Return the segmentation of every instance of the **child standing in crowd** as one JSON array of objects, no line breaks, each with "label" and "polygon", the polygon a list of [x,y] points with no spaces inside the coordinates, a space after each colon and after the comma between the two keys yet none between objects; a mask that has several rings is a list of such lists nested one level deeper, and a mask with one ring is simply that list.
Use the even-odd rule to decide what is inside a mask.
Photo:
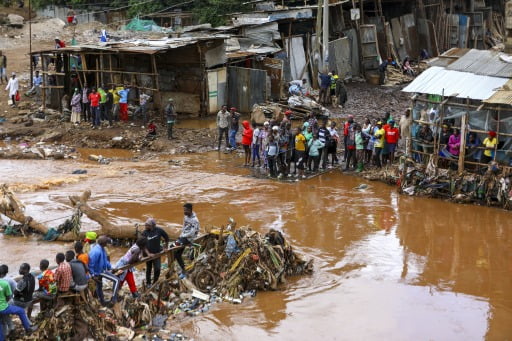
[{"label": "child standing in crowd", "polygon": [[269,176],[273,178],[277,176],[276,163],[277,156],[278,152],[278,147],[279,149],[277,142],[276,142],[273,134],[270,134],[268,138],[268,143],[266,151],[268,163],[269,171]]},{"label": "child standing in crowd", "polygon": [[255,130],[254,128],[253,134],[252,147],[252,167],[255,167],[255,162],[257,158],[258,160],[258,167],[262,166],[261,165],[261,159],[260,155],[261,141],[262,130],[257,125]]},{"label": "child standing in crowd", "polygon": [[[325,147],[325,144],[320,141],[317,133],[309,143],[309,149],[308,168],[310,171],[317,172],[319,167],[320,159],[320,154],[321,150]],[[311,166],[313,162],[313,168],[312,170]]]}]

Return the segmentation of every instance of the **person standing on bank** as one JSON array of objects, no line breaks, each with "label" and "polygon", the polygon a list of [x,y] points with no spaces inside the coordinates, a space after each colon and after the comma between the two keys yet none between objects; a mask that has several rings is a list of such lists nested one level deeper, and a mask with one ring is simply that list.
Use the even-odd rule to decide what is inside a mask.
[{"label": "person standing on bank", "polygon": [[229,141],[231,148],[231,150],[236,150],[237,146],[236,141],[236,135],[239,129],[239,124],[240,114],[237,112],[235,107],[230,108],[230,118],[229,137]]},{"label": "person standing on bank", "polygon": [[[163,239],[165,244],[165,249],[169,248],[168,247],[169,241],[169,237],[167,233],[162,229],[156,226],[156,221],[152,218],[148,218],[145,223],[145,229],[142,233],[142,237],[146,237],[147,241],[147,250],[152,254],[157,254],[163,251],[163,248],[161,244],[161,240]],[[148,287],[152,284],[156,283],[159,278],[161,269],[161,258],[159,257],[146,263],[146,284]],[[151,277],[152,269],[154,274],[153,277],[153,282],[151,281]]]},{"label": "person standing on bank", "polygon": [[167,131],[168,139],[172,139],[173,137],[173,127],[176,121],[177,116],[176,113],[174,104],[174,100],[172,98],[168,98],[168,103],[164,110],[165,112],[167,124]]},{"label": "person standing on bank", "polygon": [[[193,205],[190,203],[186,203],[183,205],[184,211],[184,219],[183,228],[180,236],[175,243],[176,246],[184,246],[191,245],[199,233],[200,225],[199,221],[196,215],[193,211]],[[186,278],[185,264],[184,264],[182,256],[184,249],[183,247],[175,252],[175,256],[178,263],[182,271],[178,278],[182,279]]]},{"label": "person standing on bank", "polygon": [[221,110],[218,112],[217,117],[217,124],[219,136],[218,139],[218,146],[217,150],[220,150],[222,138],[225,136],[226,144],[226,150],[229,150],[229,144],[228,133],[230,118],[230,114],[228,110],[226,105],[223,105]]},{"label": "person standing on bank", "polygon": [[16,96],[19,89],[19,82],[17,78],[16,79],[16,75],[13,71],[12,76],[9,80],[7,85],[5,89],[7,91],[8,89],[9,93],[9,97],[12,101],[11,107],[15,107],[16,105]]}]

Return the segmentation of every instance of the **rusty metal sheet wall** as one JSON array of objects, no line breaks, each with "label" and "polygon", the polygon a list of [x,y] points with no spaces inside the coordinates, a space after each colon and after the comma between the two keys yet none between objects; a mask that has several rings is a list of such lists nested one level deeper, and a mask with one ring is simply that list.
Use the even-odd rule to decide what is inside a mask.
[{"label": "rusty metal sheet wall", "polygon": [[266,87],[267,83],[266,79],[267,75],[266,71],[262,70],[234,67],[228,67],[228,105],[236,107],[239,112],[244,113],[250,113],[253,105],[259,103],[264,103],[266,100]]}]

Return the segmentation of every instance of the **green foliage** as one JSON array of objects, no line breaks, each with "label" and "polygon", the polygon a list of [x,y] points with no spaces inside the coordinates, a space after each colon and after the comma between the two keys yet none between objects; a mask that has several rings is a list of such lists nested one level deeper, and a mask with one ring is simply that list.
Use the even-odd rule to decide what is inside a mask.
[{"label": "green foliage", "polygon": [[[201,23],[210,23],[214,26],[225,25],[228,19],[227,14],[244,11],[250,9],[242,4],[245,0],[196,0],[192,3],[184,4],[187,0],[156,0],[147,2],[144,0],[112,0],[109,4],[110,8],[124,7],[128,5],[127,12],[128,19],[138,16],[143,17],[146,15],[161,11],[164,12],[172,10],[174,8],[180,8],[184,10],[191,10],[199,21]],[[103,0],[90,1],[86,0],[31,0],[33,8],[43,8],[50,5],[63,6],[73,5],[77,8],[82,8],[99,3],[104,5],[107,1]]]},{"label": "green foliage", "polygon": [[228,19],[227,14],[236,12],[240,12],[249,9],[242,4],[244,0],[196,0],[194,4],[193,12],[198,19],[200,23],[210,23],[214,26],[218,26],[226,24]]}]

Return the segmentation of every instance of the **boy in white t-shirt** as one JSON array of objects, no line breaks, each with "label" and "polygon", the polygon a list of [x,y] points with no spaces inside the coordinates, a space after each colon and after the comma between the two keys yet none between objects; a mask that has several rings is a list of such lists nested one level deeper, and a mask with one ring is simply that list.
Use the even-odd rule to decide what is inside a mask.
[{"label": "boy in white t-shirt", "polygon": [[253,130],[252,151],[252,166],[250,167],[255,167],[255,163],[257,157],[258,160],[258,167],[262,166],[261,165],[260,149],[261,147],[261,130],[259,126],[260,125],[256,125],[254,131]]}]

